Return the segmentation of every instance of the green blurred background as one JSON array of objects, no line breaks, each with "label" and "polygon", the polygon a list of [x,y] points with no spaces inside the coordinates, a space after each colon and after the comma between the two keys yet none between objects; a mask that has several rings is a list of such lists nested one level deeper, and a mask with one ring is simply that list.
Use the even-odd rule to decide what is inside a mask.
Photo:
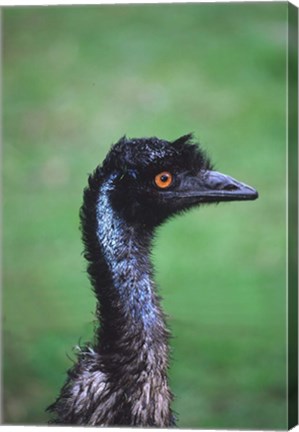
[{"label": "green blurred background", "polygon": [[286,90],[285,76],[287,3],[140,5],[77,7],[8,8],[2,11],[3,46],[4,146],[3,152],[4,190],[4,217],[3,364],[4,422],[11,424],[46,424],[48,417],[44,410],[56,397],[74,357],[72,346],[92,338],[95,303],[86,274],[80,237],[78,212],[88,174],[104,157],[111,144],[124,134],[133,137],[154,135],[171,140],[192,130],[212,157],[217,169],[257,188],[261,197],[255,202],[222,204],[199,209],[170,222],[159,230],[154,252],[157,279],[173,335],[170,377],[180,427],[272,429],[286,428],[285,266],[286,182],[286,119],[285,112]]}]

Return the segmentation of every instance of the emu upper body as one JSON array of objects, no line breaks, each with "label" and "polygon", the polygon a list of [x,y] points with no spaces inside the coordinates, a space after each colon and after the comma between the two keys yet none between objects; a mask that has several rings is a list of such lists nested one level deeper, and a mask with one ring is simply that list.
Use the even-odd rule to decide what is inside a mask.
[{"label": "emu upper body", "polygon": [[52,423],[78,425],[170,427],[176,424],[171,408],[172,395],[169,388],[167,375],[168,363],[168,341],[169,335],[152,276],[152,266],[150,260],[151,241],[156,227],[169,217],[203,203],[256,199],[258,195],[254,189],[212,169],[211,163],[202,150],[192,142],[191,134],[170,142],[156,138],[127,139],[123,138],[113,146],[102,164],[89,177],[88,186],[84,191],[84,199],[80,214],[84,246],[90,280],[97,299],[96,315],[99,323],[93,345],[87,345],[79,352],[77,362],[68,372],[68,377],[56,402],[48,408],[53,414]]}]

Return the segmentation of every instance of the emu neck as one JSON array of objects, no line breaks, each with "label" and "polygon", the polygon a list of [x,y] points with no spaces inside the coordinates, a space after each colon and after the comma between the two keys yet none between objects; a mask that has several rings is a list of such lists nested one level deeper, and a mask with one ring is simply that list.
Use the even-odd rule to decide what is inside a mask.
[{"label": "emu neck", "polygon": [[159,345],[159,340],[164,344],[166,331],[165,329],[163,315],[160,308],[151,276],[152,270],[149,258],[149,252],[151,244],[151,233],[144,232],[140,225],[127,225],[112,208],[109,197],[113,186],[113,178],[102,185],[97,204],[97,237],[105,264],[109,274],[109,286],[100,289],[100,317],[103,336],[110,333],[110,346],[112,338],[115,346],[125,339],[132,341],[137,340],[155,341],[155,344]]}]

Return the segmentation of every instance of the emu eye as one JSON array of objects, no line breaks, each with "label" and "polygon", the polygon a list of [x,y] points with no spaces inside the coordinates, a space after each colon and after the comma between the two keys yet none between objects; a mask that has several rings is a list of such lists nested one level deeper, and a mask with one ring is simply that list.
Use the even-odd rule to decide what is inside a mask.
[{"label": "emu eye", "polygon": [[170,172],[164,171],[156,175],[154,180],[156,185],[157,186],[162,189],[164,189],[168,187],[172,184],[173,178],[172,174]]}]

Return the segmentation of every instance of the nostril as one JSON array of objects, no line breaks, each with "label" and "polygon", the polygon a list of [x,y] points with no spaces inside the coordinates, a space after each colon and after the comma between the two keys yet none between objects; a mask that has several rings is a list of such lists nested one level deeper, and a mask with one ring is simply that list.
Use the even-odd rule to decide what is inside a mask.
[{"label": "nostril", "polygon": [[231,177],[214,171],[210,171],[209,174],[207,181],[209,188],[212,189],[219,191],[239,191],[243,186],[242,184],[235,180]]},{"label": "nostril", "polygon": [[238,188],[238,186],[234,184],[230,183],[231,184],[227,184],[226,187],[225,185],[223,189],[229,191],[237,190]]}]

